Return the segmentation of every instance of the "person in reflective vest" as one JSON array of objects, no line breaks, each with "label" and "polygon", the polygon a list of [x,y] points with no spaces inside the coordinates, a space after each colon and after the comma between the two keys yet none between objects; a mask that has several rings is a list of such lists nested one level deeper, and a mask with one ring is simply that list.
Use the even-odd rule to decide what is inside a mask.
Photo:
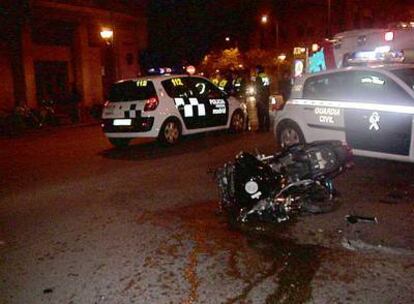
[{"label": "person in reflective vest", "polygon": [[270,87],[270,79],[266,73],[265,73],[264,69],[260,64],[256,68],[256,76],[255,80],[256,94],[256,100],[258,116],[259,126],[259,130],[265,132],[269,131],[270,127],[269,107]]},{"label": "person in reflective vest", "polygon": [[220,89],[225,91],[228,86],[228,80],[224,78],[220,80],[218,86]]},{"label": "person in reflective vest", "polygon": [[232,94],[232,76],[230,71],[225,71],[224,74],[221,75],[220,81],[218,85],[219,88],[229,94]]},{"label": "person in reflective vest", "polygon": [[211,78],[210,79],[213,84],[217,86],[219,86],[220,78],[220,76],[218,72],[215,72]]},{"label": "person in reflective vest", "polygon": [[246,80],[244,76],[245,72],[244,71],[241,71],[234,73],[232,84],[233,94],[239,97],[241,97],[244,95],[246,88]]}]

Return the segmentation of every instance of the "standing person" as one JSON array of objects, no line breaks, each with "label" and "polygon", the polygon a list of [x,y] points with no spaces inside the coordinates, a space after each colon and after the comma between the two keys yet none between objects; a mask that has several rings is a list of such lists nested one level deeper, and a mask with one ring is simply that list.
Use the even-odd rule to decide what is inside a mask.
[{"label": "standing person", "polygon": [[217,86],[219,85],[220,79],[220,75],[218,71],[215,71],[211,78],[210,79],[213,84]]},{"label": "standing person", "polygon": [[268,132],[270,128],[269,106],[270,88],[270,79],[265,72],[263,66],[259,65],[256,68],[256,76],[255,80],[256,92],[256,100],[258,116],[259,126],[259,130],[264,132]]},{"label": "standing person", "polygon": [[280,94],[283,96],[283,100],[285,103],[290,96],[292,84],[291,85],[290,73],[287,71],[285,71],[282,76],[282,79],[280,80],[278,85]]},{"label": "standing person", "polygon": [[244,71],[239,71],[234,73],[232,83],[233,90],[233,94],[239,97],[240,97],[244,96],[246,88],[246,72]]},{"label": "standing person", "polygon": [[232,82],[231,77],[232,79],[231,72],[229,71],[225,71],[222,76],[219,82],[218,87],[222,90],[229,94],[231,93],[231,86]]}]

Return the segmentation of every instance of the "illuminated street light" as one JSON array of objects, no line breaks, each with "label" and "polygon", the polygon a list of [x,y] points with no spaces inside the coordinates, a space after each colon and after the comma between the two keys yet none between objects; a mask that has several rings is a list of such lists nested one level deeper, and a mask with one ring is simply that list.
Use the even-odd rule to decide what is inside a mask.
[{"label": "illuminated street light", "polygon": [[226,36],[228,37],[225,37],[225,41],[229,42],[230,41],[230,37]]},{"label": "illuminated street light", "polygon": [[118,80],[119,63],[117,59],[117,55],[115,50],[115,46],[113,29],[105,27],[101,29],[100,34],[101,37],[105,42],[107,46],[107,51],[110,52],[111,60],[111,64],[113,68],[115,81],[117,78]]},{"label": "illuminated street light", "polygon": [[282,62],[286,60],[286,54],[283,53],[279,55],[278,58],[279,61]]},{"label": "illuminated street light", "polygon": [[[275,24],[276,40],[276,49],[279,49],[279,26],[278,21],[279,20],[275,19],[274,24]],[[268,23],[269,22],[269,18],[268,15],[262,15],[261,18],[261,23],[264,25]]]},{"label": "illuminated street light", "polygon": [[102,29],[100,33],[101,38],[104,39],[107,44],[111,44],[110,43],[113,37],[113,33],[112,29]]}]

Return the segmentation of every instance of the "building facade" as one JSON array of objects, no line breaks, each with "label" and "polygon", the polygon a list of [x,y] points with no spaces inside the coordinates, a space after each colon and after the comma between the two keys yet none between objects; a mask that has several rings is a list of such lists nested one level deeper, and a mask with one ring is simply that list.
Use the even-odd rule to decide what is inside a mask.
[{"label": "building facade", "polygon": [[[67,103],[73,90],[77,91],[80,96],[80,105],[86,108],[98,103],[102,104],[108,92],[110,84],[117,79],[135,77],[141,73],[140,54],[147,46],[147,25],[145,9],[145,1],[107,1],[85,0],[79,1],[59,0],[21,0],[19,1],[3,1],[0,5],[0,24],[2,28],[0,35],[0,110],[11,111],[16,105],[25,104],[32,108],[37,108],[42,100],[52,100],[58,104]],[[105,39],[100,35],[103,30],[113,34]]]}]

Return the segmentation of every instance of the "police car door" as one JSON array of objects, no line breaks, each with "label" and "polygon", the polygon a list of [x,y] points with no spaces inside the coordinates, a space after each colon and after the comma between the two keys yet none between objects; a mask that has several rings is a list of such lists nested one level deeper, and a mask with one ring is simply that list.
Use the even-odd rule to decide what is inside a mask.
[{"label": "police car door", "polygon": [[206,123],[206,109],[204,104],[200,103],[196,96],[194,94],[188,77],[175,77],[161,82],[168,95],[173,98],[175,105],[178,110],[183,121],[187,129],[194,129],[201,128],[205,127]]},{"label": "police car door", "polygon": [[337,73],[330,73],[317,76],[313,76],[307,79],[304,84],[303,95],[303,99],[294,100],[293,103],[303,106],[305,118],[306,126],[310,130],[308,134],[310,141],[317,140],[344,140],[344,110],[341,106],[341,101],[344,97],[344,92],[342,88],[344,77],[344,73],[339,72]]},{"label": "police car door", "polygon": [[405,111],[407,104],[413,104],[412,97],[399,85],[385,74],[374,71],[353,71],[350,75],[352,78],[349,103],[345,112],[345,118],[346,140],[353,149],[372,152],[391,154],[401,156],[408,157],[410,153],[413,114]]},{"label": "police car door", "polygon": [[203,78],[196,77],[192,77],[190,85],[199,102],[205,106],[206,112],[206,127],[214,127],[223,126],[227,124],[229,107],[227,98],[226,94],[219,89],[210,82]]}]

